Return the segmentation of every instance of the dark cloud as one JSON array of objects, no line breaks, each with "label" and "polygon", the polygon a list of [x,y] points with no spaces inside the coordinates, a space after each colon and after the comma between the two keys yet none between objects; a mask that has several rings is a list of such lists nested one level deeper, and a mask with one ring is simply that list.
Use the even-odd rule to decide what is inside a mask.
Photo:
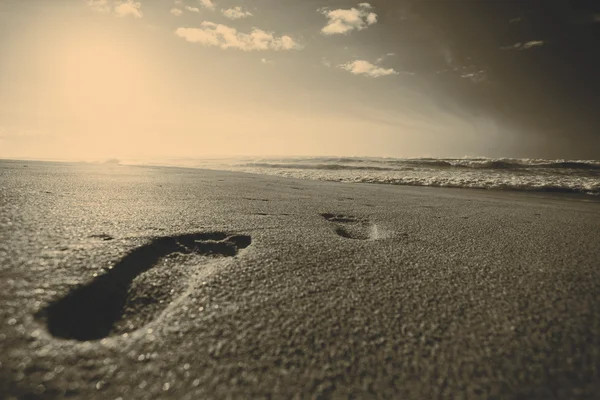
[{"label": "dark cloud", "polygon": [[439,91],[440,102],[457,101],[467,109],[491,116],[522,136],[523,140],[513,151],[516,155],[537,157],[600,158],[600,119],[598,109],[600,101],[600,23],[596,22],[600,13],[600,1],[555,0],[535,1],[497,1],[491,0],[449,1],[408,0],[404,1],[381,0],[371,2],[387,31],[378,33],[387,51],[394,51],[402,57],[406,68],[430,79],[431,85]]}]

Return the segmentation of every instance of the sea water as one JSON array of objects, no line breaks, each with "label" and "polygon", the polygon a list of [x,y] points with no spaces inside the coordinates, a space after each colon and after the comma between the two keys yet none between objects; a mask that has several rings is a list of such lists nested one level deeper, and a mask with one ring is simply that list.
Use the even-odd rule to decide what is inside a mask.
[{"label": "sea water", "polygon": [[405,158],[325,157],[291,157],[289,158],[265,158],[179,159],[145,160],[129,160],[126,164],[149,164],[237,171],[297,178],[333,181],[425,186],[531,191],[577,193],[592,195],[600,195],[600,160],[574,160],[465,158],[456,159],[444,158]]}]

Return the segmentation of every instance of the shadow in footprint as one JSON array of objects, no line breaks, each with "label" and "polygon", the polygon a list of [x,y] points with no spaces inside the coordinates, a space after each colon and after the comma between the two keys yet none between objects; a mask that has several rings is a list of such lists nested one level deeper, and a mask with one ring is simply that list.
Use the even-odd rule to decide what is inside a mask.
[{"label": "shadow in footprint", "polygon": [[344,238],[359,240],[370,240],[379,239],[380,235],[376,225],[372,224],[367,220],[351,216],[337,214],[325,213],[320,215],[326,220],[333,224],[335,233]]},{"label": "shadow in footprint", "polygon": [[107,234],[93,234],[95,235],[90,235],[89,238],[98,239],[106,241],[109,241],[114,239],[113,237]]},{"label": "shadow in footprint", "polygon": [[[243,235],[229,235],[225,233],[199,233],[157,238],[149,243],[133,250],[111,269],[88,284],[78,288],[40,312],[38,317],[46,320],[48,331],[55,337],[84,341],[101,339],[109,336],[133,331],[142,327],[157,317],[167,306],[170,300],[177,295],[172,281],[178,282],[170,276],[175,269],[199,264],[197,256],[235,256],[239,250],[251,245],[251,237]],[[161,276],[163,280],[149,279],[148,285],[142,279],[152,273]],[[141,280],[143,284],[131,285]],[[192,263],[184,263],[192,257]],[[182,268],[187,270],[190,276],[190,268]],[[161,268],[152,268],[159,264]],[[180,276],[186,276],[184,271]]]}]

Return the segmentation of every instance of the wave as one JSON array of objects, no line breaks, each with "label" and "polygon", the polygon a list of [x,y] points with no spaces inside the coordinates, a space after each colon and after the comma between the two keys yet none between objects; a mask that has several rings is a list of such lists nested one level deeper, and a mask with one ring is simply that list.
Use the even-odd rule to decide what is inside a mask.
[{"label": "wave", "polygon": [[247,163],[240,166],[270,168],[300,169],[361,170],[391,170],[404,169],[408,167],[442,169],[477,169],[500,170],[545,169],[568,170],[581,170],[600,171],[600,162],[585,160],[581,161],[561,160],[517,159],[485,159],[481,158],[461,159],[439,159],[429,158],[407,159],[343,158],[296,158],[292,159],[264,159],[257,162]]},{"label": "wave", "polygon": [[356,183],[370,183],[400,185],[427,186],[544,192],[551,193],[577,193],[600,196],[600,161],[590,160],[564,160],[497,158],[414,158],[410,159],[363,157],[305,157],[283,158],[247,158],[232,159],[173,159],[158,161],[121,161],[126,164],[165,165],[182,167],[237,171],[296,178]]},{"label": "wave", "polygon": [[541,160],[521,159],[408,159],[406,160],[399,160],[395,162],[399,165],[404,164],[408,164],[416,166],[427,167],[452,168],[485,169],[495,169],[499,170],[506,169],[529,169],[533,168],[556,169],[577,169],[600,170],[600,162],[594,161],[586,161]]},{"label": "wave", "polygon": [[387,159],[363,158],[359,164],[355,158],[328,158],[310,159],[290,159],[288,162],[271,162],[263,161],[236,165],[238,170],[297,178],[347,182],[423,186],[528,191],[555,193],[577,193],[593,195],[600,195],[600,161],[521,159],[489,159],[485,158],[445,159],[426,158],[416,159]]},{"label": "wave", "polygon": [[562,161],[564,162],[559,162],[543,164],[537,164],[536,167],[541,168],[554,168],[561,169],[559,168],[570,169],[583,169],[600,170],[600,163],[590,162]]},{"label": "wave", "polygon": [[390,179],[362,178],[353,182],[367,183],[400,185],[411,186],[425,186],[438,187],[500,190],[533,192],[552,193],[579,194],[600,196],[600,184],[595,185],[559,184],[538,181],[532,182],[520,182],[494,181],[483,182],[475,180],[471,181],[461,180],[454,180],[426,179]]},{"label": "wave", "polygon": [[397,168],[370,166],[360,166],[336,164],[287,164],[265,163],[246,163],[239,166],[246,167],[268,168],[281,169],[290,169],[313,170],[343,170],[388,171],[397,170]]}]

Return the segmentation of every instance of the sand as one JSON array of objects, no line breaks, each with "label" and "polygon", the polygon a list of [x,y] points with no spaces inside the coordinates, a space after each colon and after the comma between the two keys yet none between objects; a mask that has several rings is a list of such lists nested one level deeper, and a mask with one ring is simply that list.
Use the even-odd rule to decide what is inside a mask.
[{"label": "sand", "polygon": [[0,165],[0,392],[2,398],[47,398],[106,399],[306,397],[457,398],[595,398],[600,391],[600,201],[591,197],[308,181],[228,172],[170,168],[2,161]]}]

